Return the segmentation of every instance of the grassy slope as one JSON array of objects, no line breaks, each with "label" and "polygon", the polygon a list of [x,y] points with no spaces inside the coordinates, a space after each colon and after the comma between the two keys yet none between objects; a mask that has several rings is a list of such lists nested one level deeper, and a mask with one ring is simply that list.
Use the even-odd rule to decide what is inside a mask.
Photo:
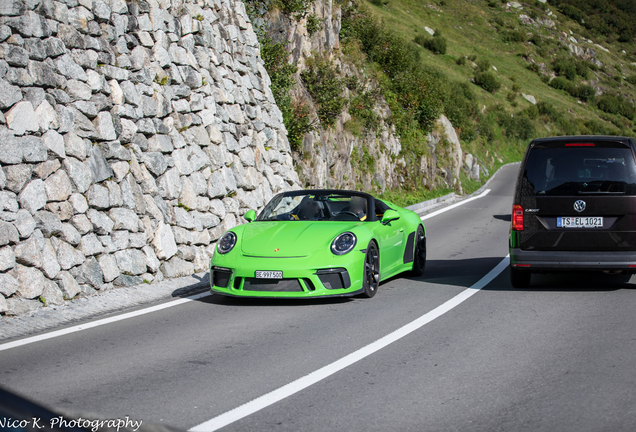
[{"label": "grassy slope", "polygon": [[[595,38],[580,25],[561,14],[553,6],[543,12],[537,4],[524,6],[522,10],[506,10],[505,3],[490,8],[484,0],[448,0],[437,3],[418,0],[389,0],[388,5],[378,6],[368,3],[369,9],[384,22],[385,26],[409,40],[420,34],[428,35],[423,27],[438,28],[449,42],[446,55],[435,55],[420,46],[423,63],[441,70],[449,80],[467,82],[475,75],[469,61],[463,67],[456,64],[456,59],[462,56],[476,55],[478,59],[486,59],[498,69],[494,72],[502,83],[502,88],[495,94],[489,93],[476,86],[472,86],[478,96],[479,108],[500,104],[513,114],[531,105],[520,96],[515,99],[516,107],[505,98],[515,81],[521,86],[519,92],[534,96],[537,101],[549,102],[559,111],[571,117],[585,120],[594,119],[622,133],[631,132],[634,125],[624,117],[613,116],[614,124],[622,125],[620,131],[610,123],[611,117],[597,109],[594,105],[580,102],[563,90],[556,90],[541,81],[540,76],[527,68],[528,63],[522,56],[531,55],[537,63],[544,62],[549,67],[552,58],[559,54],[566,54],[558,40],[561,32],[573,33],[578,40],[583,34],[609,49],[607,53],[590,43],[581,41],[578,45],[584,49],[589,47],[596,51],[597,57],[605,66],[604,71],[590,71],[587,81],[578,80],[583,83],[593,81],[604,91],[617,92],[631,100],[635,100],[636,92],[634,86],[625,81],[618,83],[613,76],[628,76],[636,72],[633,62],[634,45],[624,44],[608,44],[600,37]],[[497,130],[495,141],[486,146],[478,141],[470,143],[462,142],[464,150],[485,158],[486,152],[494,151],[498,157],[492,158],[491,173],[504,163],[521,159],[526,143],[509,141]],[[532,43],[503,42],[496,27],[491,24],[492,19],[498,16],[504,20],[507,27],[541,35],[552,42],[546,50],[541,51]],[[555,15],[549,18],[556,22],[556,29],[540,28],[520,25],[518,18],[520,14],[536,13],[539,18],[547,17],[547,10],[551,10]],[[546,136],[563,133],[552,125],[538,118],[535,122],[537,136]],[[470,192],[479,187],[479,182],[464,179],[463,183],[465,191]],[[418,196],[412,196],[400,203],[405,205],[417,200]],[[620,53],[621,49],[626,49],[628,55]]]},{"label": "grassy slope", "polygon": [[[468,80],[473,77],[472,69],[469,65],[459,66],[454,63],[459,56],[474,54],[480,59],[486,59],[497,68],[496,73],[503,85],[501,90],[494,95],[480,89],[479,96],[482,104],[487,106],[499,103],[510,106],[505,97],[514,82],[509,78],[514,76],[521,85],[521,93],[533,95],[539,101],[549,101],[561,110],[573,113],[583,118],[598,118],[600,111],[579,102],[564,91],[555,90],[542,82],[537,74],[527,69],[528,63],[522,58],[521,54],[532,54],[537,61],[542,61],[549,65],[552,56],[539,57],[532,43],[507,43],[502,41],[495,27],[489,23],[489,19],[502,14],[508,24],[516,23],[518,14],[529,12],[532,8],[542,16],[546,13],[533,6],[524,7],[521,12],[514,10],[506,11],[504,6],[492,9],[483,1],[446,0],[444,6],[429,7],[427,1],[409,0],[391,0],[387,6],[379,7],[369,4],[370,9],[382,19],[387,26],[411,41],[417,34],[426,34],[424,26],[441,30],[448,41],[447,55],[435,55],[420,47],[423,63],[442,69],[449,79]],[[632,60],[618,51],[629,45],[607,46],[612,52],[607,53],[587,42],[578,44],[583,48],[592,47],[597,53],[597,58],[606,65],[609,75],[620,74],[613,66],[618,65],[625,76],[636,72],[636,67],[630,64]],[[559,32],[571,30],[578,39],[585,30],[581,26],[551,8],[558,18],[556,29],[538,28],[517,24],[517,28],[555,38]],[[632,85],[625,83],[618,89],[634,98],[636,94]],[[605,72],[591,72],[590,78],[600,77],[602,82],[608,82],[612,80]],[[519,108],[523,108],[528,102],[518,99]],[[549,131],[544,128],[544,132],[549,135]]]}]

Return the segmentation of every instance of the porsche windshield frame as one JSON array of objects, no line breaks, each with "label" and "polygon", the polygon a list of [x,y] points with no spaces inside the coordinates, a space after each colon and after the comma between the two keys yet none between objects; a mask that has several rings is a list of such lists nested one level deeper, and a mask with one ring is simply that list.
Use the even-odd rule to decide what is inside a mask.
[{"label": "porsche windshield frame", "polygon": [[363,222],[376,221],[374,199],[371,195],[361,192],[341,190],[326,190],[305,190],[291,191],[278,194],[272,198],[259,214],[255,221],[261,222],[266,221],[358,221]]}]

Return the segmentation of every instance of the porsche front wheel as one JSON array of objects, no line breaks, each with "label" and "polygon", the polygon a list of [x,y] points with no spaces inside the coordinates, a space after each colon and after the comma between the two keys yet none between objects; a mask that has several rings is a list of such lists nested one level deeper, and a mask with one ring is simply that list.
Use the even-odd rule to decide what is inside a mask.
[{"label": "porsche front wheel", "polygon": [[368,245],[364,263],[364,269],[363,290],[362,296],[368,298],[372,298],[376,293],[378,289],[380,280],[379,265],[379,253],[377,247],[373,241]]},{"label": "porsche front wheel", "polygon": [[420,225],[417,230],[415,242],[415,246],[413,260],[413,267],[411,273],[414,276],[418,277],[422,275],[424,271],[426,263],[426,239],[425,235],[424,230]]}]

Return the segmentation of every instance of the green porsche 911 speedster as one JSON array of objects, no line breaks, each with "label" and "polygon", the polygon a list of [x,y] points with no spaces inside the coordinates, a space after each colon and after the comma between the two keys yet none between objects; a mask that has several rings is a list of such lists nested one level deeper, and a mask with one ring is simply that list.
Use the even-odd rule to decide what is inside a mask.
[{"label": "green porsche 911 speedster", "polygon": [[210,280],[212,292],[228,296],[301,298],[357,295],[374,297],[381,281],[405,271],[417,276],[423,273],[426,261],[426,234],[422,222],[416,213],[360,192],[337,190],[301,190],[281,193],[273,197],[258,216],[252,209],[243,216],[249,223],[237,226],[225,233],[219,240],[210,265]]}]

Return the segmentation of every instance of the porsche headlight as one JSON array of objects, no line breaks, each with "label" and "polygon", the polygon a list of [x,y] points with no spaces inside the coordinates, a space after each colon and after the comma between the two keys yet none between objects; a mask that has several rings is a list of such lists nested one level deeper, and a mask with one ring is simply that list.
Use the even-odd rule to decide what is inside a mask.
[{"label": "porsche headlight", "polygon": [[357,242],[357,238],[353,233],[349,232],[345,232],[337,236],[333,241],[331,245],[331,251],[336,255],[343,255],[353,250]]},{"label": "porsche headlight", "polygon": [[231,251],[235,245],[237,240],[236,234],[230,231],[226,232],[217,243],[217,251],[221,254],[225,254]]}]

